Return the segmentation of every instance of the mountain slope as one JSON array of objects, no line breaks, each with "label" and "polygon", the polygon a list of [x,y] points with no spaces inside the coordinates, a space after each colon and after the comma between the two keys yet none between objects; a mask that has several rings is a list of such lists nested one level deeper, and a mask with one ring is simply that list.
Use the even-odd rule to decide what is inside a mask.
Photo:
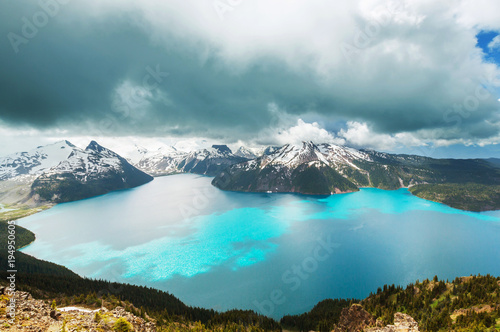
[{"label": "mountain slope", "polygon": [[37,195],[41,201],[49,201],[58,203],[76,200],[95,196],[107,193],[111,191],[135,187],[146,183],[152,180],[153,178],[131,165],[123,158],[112,151],[101,146],[93,140],[84,151],[75,147],[68,158],[46,171],[35,180],[31,186],[33,195]]},{"label": "mountain slope", "polygon": [[0,157],[0,181],[10,179],[22,175],[37,175],[41,174],[46,170],[56,166],[62,161],[69,157],[76,147],[68,141],[61,141],[44,146],[41,146],[33,150],[26,152],[21,152],[9,155],[5,157]]},{"label": "mountain slope", "polygon": [[357,167],[351,163],[353,159],[358,159],[368,158],[368,156],[355,150],[325,144],[318,146],[310,142],[304,142],[300,145],[286,145],[279,149],[264,155],[254,160],[232,166],[214,178],[212,184],[221,189],[228,190],[265,192],[269,191],[276,192],[294,192],[308,194],[325,194],[358,191],[355,181],[342,175],[343,167],[347,165],[352,168],[353,175]]}]

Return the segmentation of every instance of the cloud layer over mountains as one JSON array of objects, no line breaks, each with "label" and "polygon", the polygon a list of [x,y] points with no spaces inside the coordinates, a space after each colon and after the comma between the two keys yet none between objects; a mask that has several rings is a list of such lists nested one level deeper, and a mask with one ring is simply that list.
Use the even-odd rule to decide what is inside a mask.
[{"label": "cloud layer over mountains", "polygon": [[[55,135],[206,137],[234,142],[239,140],[265,144],[280,143],[287,140],[316,138],[355,145],[419,146],[428,143],[440,145],[461,143],[486,145],[500,142],[500,71],[497,64],[485,60],[484,50],[477,45],[476,35],[481,31],[500,31],[500,4],[497,0],[405,1],[358,0],[346,2],[321,0],[168,0],[162,1],[102,0],[6,0],[0,12],[0,31],[3,36],[0,49],[0,125],[4,131],[33,130]],[[499,44],[497,37],[490,42],[492,50]]]}]

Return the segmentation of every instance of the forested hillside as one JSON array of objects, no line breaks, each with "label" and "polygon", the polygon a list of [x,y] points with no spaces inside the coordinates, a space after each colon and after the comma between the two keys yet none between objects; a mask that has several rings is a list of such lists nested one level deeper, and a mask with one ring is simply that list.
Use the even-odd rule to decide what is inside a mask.
[{"label": "forested hillside", "polygon": [[313,330],[328,331],[333,330],[341,315],[342,309],[350,307],[353,303],[358,303],[375,318],[386,324],[392,324],[395,313],[400,312],[408,314],[418,322],[420,331],[500,331],[500,278],[488,275],[457,278],[451,282],[439,280],[436,276],[433,280],[418,281],[405,287],[390,285],[386,285],[378,289],[376,293],[361,301],[357,300],[325,300],[317,304],[310,312],[300,315],[286,316],[281,319],[282,326],[287,329],[299,331],[308,331]]},{"label": "forested hillside", "polygon": [[[65,268],[52,263],[42,261],[18,252],[19,271],[24,271],[17,275],[17,287],[21,290],[31,292],[34,297],[50,301],[54,300],[61,305],[80,305],[96,308],[103,305],[111,309],[121,305],[135,315],[155,320],[162,331],[187,331],[195,328],[199,331],[217,330],[224,331],[242,331],[248,329],[255,331],[278,331],[282,329],[297,331],[332,331],[338,323],[343,310],[357,303],[382,324],[392,324],[395,313],[400,312],[408,314],[418,322],[421,331],[500,331],[500,278],[489,276],[465,277],[457,278],[451,282],[441,281],[436,277],[432,280],[417,281],[405,287],[390,285],[383,286],[364,300],[348,299],[327,299],[317,304],[310,312],[299,315],[283,317],[280,323],[251,311],[234,310],[222,313],[208,309],[189,307],[169,293],[150,288],[82,278]],[[5,282],[6,274],[0,272],[0,284]],[[5,258],[0,254],[0,265],[5,267]]]}]

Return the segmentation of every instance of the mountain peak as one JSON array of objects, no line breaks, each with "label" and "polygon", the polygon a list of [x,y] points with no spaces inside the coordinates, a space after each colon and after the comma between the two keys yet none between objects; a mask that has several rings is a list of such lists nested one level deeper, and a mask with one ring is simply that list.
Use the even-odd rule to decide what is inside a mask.
[{"label": "mountain peak", "polygon": [[235,154],[237,156],[249,159],[255,159],[257,156],[254,152],[247,148],[241,145]]},{"label": "mountain peak", "polygon": [[318,147],[317,146],[313,141],[302,141],[302,148],[305,149],[313,149],[313,150]]},{"label": "mountain peak", "polygon": [[106,149],[99,144],[94,140],[92,140],[88,145],[85,150],[90,150],[98,152],[101,152]]},{"label": "mountain peak", "polygon": [[68,140],[64,140],[64,143],[69,146],[73,148],[76,147],[76,146],[69,141]]},{"label": "mountain peak", "polygon": [[221,153],[233,154],[230,148],[226,145],[212,145],[212,148],[216,150]]},{"label": "mountain peak", "polygon": [[[67,140],[60,140],[55,142],[47,144],[48,145],[37,146],[36,149],[43,149],[49,147],[55,147],[68,146],[72,148],[75,148],[76,146]],[[34,151],[33,149],[32,151]]]}]

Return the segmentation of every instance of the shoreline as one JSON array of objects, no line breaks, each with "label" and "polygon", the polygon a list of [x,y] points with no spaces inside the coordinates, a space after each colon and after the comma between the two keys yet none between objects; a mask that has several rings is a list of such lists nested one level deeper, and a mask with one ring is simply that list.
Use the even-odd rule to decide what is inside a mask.
[{"label": "shoreline", "polygon": [[[16,249],[16,251],[22,251],[22,249],[24,249],[28,247],[35,242],[37,238],[36,239],[36,234],[29,230],[29,229],[22,227],[25,229],[33,234],[34,234],[35,237],[34,240],[33,240],[27,244],[21,247]],[[19,226],[17,227],[21,227],[23,226]]]},{"label": "shoreline", "polygon": [[[359,187],[359,189],[375,189],[387,191],[395,191],[405,189],[413,196],[427,201],[441,204],[454,209],[466,212],[480,213],[485,212],[491,212],[500,211],[500,208],[496,209],[487,208],[478,210],[473,210],[469,209],[461,208],[457,206],[450,205],[442,201],[434,200],[419,196],[413,193],[410,189],[416,185],[412,185],[407,187],[401,187],[393,189],[388,189],[373,187]],[[223,191],[236,193],[259,194],[290,194],[306,196],[323,197],[327,197],[335,195],[351,194],[360,191],[350,191],[335,193],[331,193],[315,194],[299,192],[287,191],[258,191],[236,190],[230,190],[222,189],[212,184],[216,188]]]}]

